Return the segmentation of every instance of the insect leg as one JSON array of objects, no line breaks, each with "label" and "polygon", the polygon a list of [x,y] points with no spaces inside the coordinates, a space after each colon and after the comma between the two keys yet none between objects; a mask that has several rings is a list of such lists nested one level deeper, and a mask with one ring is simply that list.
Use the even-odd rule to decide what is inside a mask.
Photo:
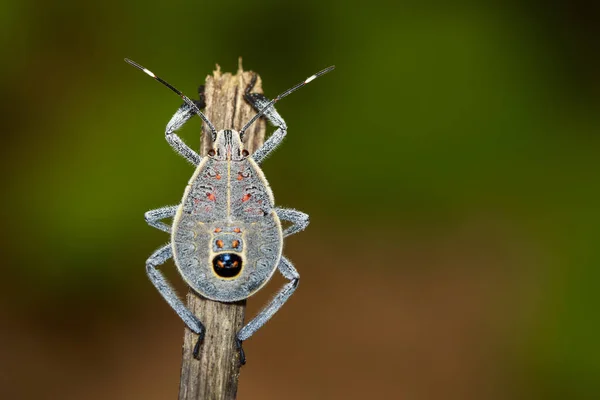
[{"label": "insect leg", "polygon": [[185,102],[176,112],[168,123],[165,131],[166,139],[173,148],[189,162],[196,166],[200,163],[202,157],[185,144],[175,132],[183,126],[192,116],[196,115],[196,112]]},{"label": "insect leg", "polygon": [[295,291],[299,282],[299,275],[297,271],[289,260],[282,256],[278,267],[279,270],[286,279],[290,280],[267,306],[237,333],[237,343],[240,354],[241,364],[245,363],[244,355],[242,347],[242,341],[247,340],[269,320],[283,305]]},{"label": "insect leg", "polygon": [[152,72],[139,64],[127,58],[125,60],[127,63],[140,70],[168,88],[184,100],[185,104],[181,106],[168,124],[166,130],[166,136],[167,140],[172,147],[192,164],[196,165],[200,162],[201,157],[187,146],[174,132],[178,129],[195,113],[203,120],[210,130],[213,140],[216,138],[217,132],[213,125],[204,114],[199,110],[205,106],[203,94],[200,94],[200,101],[193,101],[172,85],[156,75]]},{"label": "insect leg", "polygon": [[[269,121],[271,123],[277,127],[277,129],[262,146],[253,153],[252,158],[259,164],[279,145],[284,138],[287,132],[287,126],[284,120],[276,110],[275,107],[271,107],[264,112],[264,114]],[[270,103],[270,100],[263,95],[258,93],[250,93],[256,82],[256,75],[254,75],[251,82],[246,89],[244,96],[248,103],[252,105],[252,107],[258,111],[260,111]]]},{"label": "insect leg", "polygon": [[161,220],[166,218],[170,218],[175,216],[178,206],[169,206],[147,211],[144,215],[145,219],[147,223],[151,226],[167,233],[171,233],[171,227],[168,225],[160,221]]},{"label": "insect leg", "polygon": [[284,221],[288,221],[293,224],[287,228],[283,232],[283,236],[286,237],[294,234],[299,232],[303,230],[308,226],[309,222],[309,216],[306,214],[300,211],[292,209],[274,208],[279,218]]},{"label": "insect leg", "polygon": [[167,244],[157,250],[147,259],[146,264],[147,275],[158,291],[171,307],[180,317],[191,331],[199,335],[198,342],[194,350],[198,347],[204,336],[205,329],[202,323],[196,318],[192,312],[188,310],[179,298],[172,287],[166,280],[163,275],[156,267],[162,264],[172,257],[172,252],[171,245]]}]

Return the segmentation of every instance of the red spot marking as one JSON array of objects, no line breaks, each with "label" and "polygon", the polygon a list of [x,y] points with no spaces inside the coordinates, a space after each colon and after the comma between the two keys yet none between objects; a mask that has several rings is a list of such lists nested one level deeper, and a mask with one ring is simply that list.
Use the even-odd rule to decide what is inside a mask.
[{"label": "red spot marking", "polygon": [[208,192],[207,197],[209,200],[214,202],[215,200],[216,202],[216,198],[214,194],[213,193],[209,193]]},{"label": "red spot marking", "polygon": [[224,244],[222,240],[218,240],[217,239],[216,244],[218,248],[222,248]]},{"label": "red spot marking", "polygon": [[241,229],[236,227],[233,231],[236,233],[241,233]]},{"label": "red spot marking", "polygon": [[200,199],[196,198],[193,199],[194,204],[196,204],[197,205],[200,201]]},{"label": "red spot marking", "polygon": [[237,180],[239,181],[243,179],[243,177],[242,173],[238,173]]},{"label": "red spot marking", "polygon": [[221,175],[219,174],[218,174],[215,176],[217,180],[220,180],[221,179]]},{"label": "red spot marking", "polygon": [[232,246],[235,248],[237,248],[238,247],[240,242],[238,241],[240,240],[235,240],[232,242]]},{"label": "red spot marking", "polygon": [[219,228],[215,228],[214,232],[217,233],[221,232],[222,229],[218,227]]},{"label": "red spot marking", "polygon": [[220,260],[218,260],[217,263],[219,267],[223,268],[224,266],[223,262]]},{"label": "red spot marking", "polygon": [[233,263],[233,267],[237,267],[239,263],[237,262],[239,261],[234,261]]},{"label": "red spot marking", "polygon": [[242,202],[246,202],[247,201],[251,198],[251,194],[247,194],[243,196],[242,201]]}]

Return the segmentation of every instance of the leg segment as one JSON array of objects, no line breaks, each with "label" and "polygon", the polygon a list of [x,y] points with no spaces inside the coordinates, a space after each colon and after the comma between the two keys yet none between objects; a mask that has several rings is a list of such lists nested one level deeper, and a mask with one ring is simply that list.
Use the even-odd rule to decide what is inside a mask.
[{"label": "leg segment", "polygon": [[173,116],[167,125],[165,132],[166,139],[173,148],[189,162],[196,166],[200,163],[202,157],[185,144],[175,132],[183,126],[190,118],[196,114],[187,103],[184,103]]},{"label": "leg segment", "polygon": [[147,223],[151,226],[167,233],[171,233],[171,227],[168,225],[160,221],[161,220],[166,218],[170,218],[175,216],[178,206],[168,206],[146,212],[144,216]]},{"label": "leg segment", "polygon": [[299,232],[303,230],[308,226],[309,222],[309,216],[306,214],[297,210],[292,209],[276,208],[275,210],[279,218],[284,221],[288,221],[293,224],[287,228],[283,232],[283,236],[286,237],[294,234]]},{"label": "leg segment", "polygon": [[157,250],[150,256],[146,262],[147,275],[158,291],[171,307],[181,318],[190,330],[199,335],[197,348],[204,336],[205,328],[192,312],[188,310],[179,298],[171,286],[166,280],[163,275],[156,267],[162,264],[167,260],[172,257],[172,251],[169,243]]},{"label": "leg segment", "polygon": [[284,277],[291,281],[286,284],[272,301],[256,316],[245,326],[238,332],[236,343],[240,352],[240,360],[242,364],[246,363],[242,346],[242,341],[247,340],[269,320],[283,305],[295,291],[299,282],[299,274],[289,260],[282,256],[278,268]]},{"label": "leg segment", "polygon": [[[254,152],[252,156],[255,161],[260,164],[281,142],[287,133],[287,126],[285,122],[273,106],[265,112],[265,115],[270,122],[278,128],[261,147]],[[258,111],[262,110],[270,101],[264,95],[257,93],[251,93],[257,79],[255,75],[245,91],[244,97],[253,108]]]}]

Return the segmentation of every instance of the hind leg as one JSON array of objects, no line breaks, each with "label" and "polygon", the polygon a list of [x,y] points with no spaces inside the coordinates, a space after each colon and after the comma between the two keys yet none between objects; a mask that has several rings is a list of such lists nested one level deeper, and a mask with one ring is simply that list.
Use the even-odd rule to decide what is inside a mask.
[{"label": "hind leg", "polygon": [[269,304],[246,325],[238,332],[236,342],[240,355],[240,363],[245,365],[245,355],[242,346],[242,342],[248,339],[266,323],[285,303],[295,291],[299,283],[300,276],[297,271],[289,260],[282,256],[278,268],[284,277],[290,281],[286,284]]},{"label": "hind leg", "polygon": [[203,325],[190,310],[189,311],[179,298],[172,287],[157,267],[163,264],[172,257],[171,245],[167,244],[154,252],[146,261],[146,269],[148,277],[159,292],[171,307],[180,317],[190,330],[199,335],[197,343],[194,349],[194,356],[197,357],[199,347],[204,337],[205,329]]}]

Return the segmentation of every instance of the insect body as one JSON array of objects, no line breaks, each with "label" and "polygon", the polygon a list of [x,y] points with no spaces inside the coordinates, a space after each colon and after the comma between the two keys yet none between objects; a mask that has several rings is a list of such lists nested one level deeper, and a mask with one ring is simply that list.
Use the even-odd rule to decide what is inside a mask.
[{"label": "insect body", "polygon": [[[276,102],[319,76],[331,71],[334,67],[330,67],[308,78],[270,101],[261,94],[251,93],[256,77],[245,91],[245,98],[258,112],[240,131],[216,129],[194,102],[168,83],[133,61],[125,59],[129,63],[165,85],[185,100],[167,125],[166,138],[172,148],[197,167],[185,190],[181,204],[149,211],[144,215],[151,226],[171,234],[171,243],[159,248],[146,262],[148,276],[159,292],[192,331],[200,336],[193,352],[196,357],[205,332],[203,324],[182,302],[157,267],[172,257],[181,275],[188,285],[204,297],[215,301],[232,302],[248,298],[266,284],[277,268],[289,281],[267,307],[238,332],[236,338],[242,365],[246,362],[241,345],[277,312],[296,289],[300,277],[293,265],[282,253],[283,238],[303,230],[308,224],[308,215],[296,210],[275,207],[273,194],[259,165],[282,141],[287,131],[287,125],[272,105]],[[194,115],[199,115],[211,131],[213,147],[203,158],[187,146],[175,132]],[[243,140],[246,129],[262,115],[278,128],[252,156],[244,147]],[[173,216],[172,227],[160,221]],[[283,230],[281,220],[291,222],[291,226]]]},{"label": "insect body", "polygon": [[216,301],[232,302],[247,298],[263,286],[273,274],[281,258],[283,236],[280,220],[274,207],[273,195],[265,178],[255,161],[243,153],[241,140],[236,132],[225,129],[217,138],[212,155],[204,158],[191,179],[175,216],[173,225],[172,244],[175,262],[182,276],[191,287],[203,296]]}]

